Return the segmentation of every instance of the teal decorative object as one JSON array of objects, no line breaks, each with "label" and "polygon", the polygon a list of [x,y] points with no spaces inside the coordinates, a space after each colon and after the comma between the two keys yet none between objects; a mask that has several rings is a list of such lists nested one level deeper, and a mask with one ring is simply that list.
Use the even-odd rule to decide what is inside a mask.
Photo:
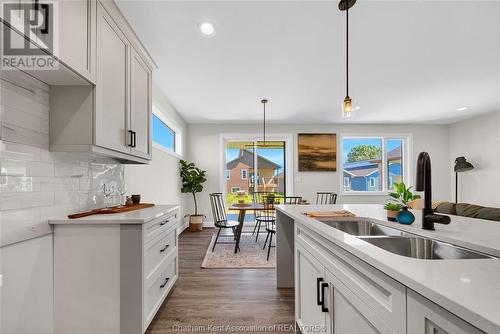
[{"label": "teal decorative object", "polygon": [[399,223],[408,225],[412,224],[415,220],[415,215],[414,217],[413,213],[408,210],[408,207],[405,206],[401,211],[397,214],[396,219]]}]

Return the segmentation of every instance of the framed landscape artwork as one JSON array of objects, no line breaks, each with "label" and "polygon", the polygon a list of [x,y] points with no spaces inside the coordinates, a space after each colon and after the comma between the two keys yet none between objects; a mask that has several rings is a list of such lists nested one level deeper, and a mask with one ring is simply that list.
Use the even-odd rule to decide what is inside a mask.
[{"label": "framed landscape artwork", "polygon": [[323,134],[298,134],[298,169],[300,172],[315,171],[336,171],[336,134],[325,133]]}]

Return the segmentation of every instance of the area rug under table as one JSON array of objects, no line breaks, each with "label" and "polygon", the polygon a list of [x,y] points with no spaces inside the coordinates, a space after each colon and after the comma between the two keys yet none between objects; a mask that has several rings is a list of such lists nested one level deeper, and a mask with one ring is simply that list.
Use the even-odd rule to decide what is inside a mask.
[{"label": "area rug under table", "polygon": [[[269,261],[266,260],[268,248],[262,249],[265,241],[265,234],[260,234],[258,242],[255,242],[255,236],[243,233],[240,239],[240,252],[234,254],[234,243],[228,244],[221,244],[220,241],[226,242],[233,241],[232,236],[226,235],[219,237],[219,241],[216,246],[213,253],[212,250],[216,235],[214,234],[209,245],[202,264],[202,268],[218,269],[225,268],[253,268],[260,269],[273,268],[276,266],[275,253],[275,247],[272,246]],[[273,239],[273,246],[274,244],[274,237]]]}]

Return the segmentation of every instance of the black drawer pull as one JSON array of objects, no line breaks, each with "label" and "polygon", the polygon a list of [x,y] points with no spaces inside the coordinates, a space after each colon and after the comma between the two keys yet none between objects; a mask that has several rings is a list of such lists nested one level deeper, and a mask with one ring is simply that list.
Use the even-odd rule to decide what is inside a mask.
[{"label": "black drawer pull", "polygon": [[166,224],[171,221],[169,220],[171,219],[168,219],[160,223],[161,227],[162,226]]},{"label": "black drawer pull", "polygon": [[320,296],[320,283],[323,282],[323,278],[319,277],[318,279],[317,277],[317,305],[322,305],[322,302]]},{"label": "black drawer pull", "polygon": [[168,243],[167,246],[166,244],[164,248],[160,250],[160,253],[162,253],[168,249],[170,245]]},{"label": "black drawer pull", "polygon": [[167,284],[169,280],[169,277],[167,277],[162,285],[160,285],[160,288],[164,288]]},{"label": "black drawer pull", "polygon": [[322,300],[321,302],[322,312],[329,312],[329,310],[325,305],[325,293],[324,289],[330,285],[327,283],[321,283],[321,290]]},{"label": "black drawer pull", "polygon": [[128,132],[130,135],[130,144],[127,145],[130,147],[134,147],[133,131],[132,130],[128,130]]}]

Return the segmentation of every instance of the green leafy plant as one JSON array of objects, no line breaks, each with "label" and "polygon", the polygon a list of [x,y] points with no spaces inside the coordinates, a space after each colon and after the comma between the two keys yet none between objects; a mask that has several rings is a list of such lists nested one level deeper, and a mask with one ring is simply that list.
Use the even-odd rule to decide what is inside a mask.
[{"label": "green leafy plant", "polygon": [[394,183],[393,188],[393,192],[390,192],[389,195],[391,198],[392,204],[398,204],[402,206],[400,207],[407,206],[408,202],[421,198],[420,195],[415,194],[411,191],[413,187],[407,187],[404,182],[399,182],[401,183]]},{"label": "green leafy plant", "polygon": [[403,206],[402,204],[396,203],[386,203],[384,207],[384,209],[391,211],[398,211],[402,210]]},{"label": "green leafy plant", "polygon": [[381,155],[381,148],[373,145],[360,145],[353,147],[349,152],[347,156],[347,162],[351,163],[352,162],[362,161],[379,158]]},{"label": "green leafy plant", "polygon": [[195,210],[195,215],[198,215],[198,207],[197,203],[196,194],[203,191],[203,183],[206,182],[206,171],[200,169],[196,167],[194,163],[190,163],[184,160],[180,160],[180,175],[182,179],[182,184],[181,193],[188,193],[192,194],[194,202]]}]

